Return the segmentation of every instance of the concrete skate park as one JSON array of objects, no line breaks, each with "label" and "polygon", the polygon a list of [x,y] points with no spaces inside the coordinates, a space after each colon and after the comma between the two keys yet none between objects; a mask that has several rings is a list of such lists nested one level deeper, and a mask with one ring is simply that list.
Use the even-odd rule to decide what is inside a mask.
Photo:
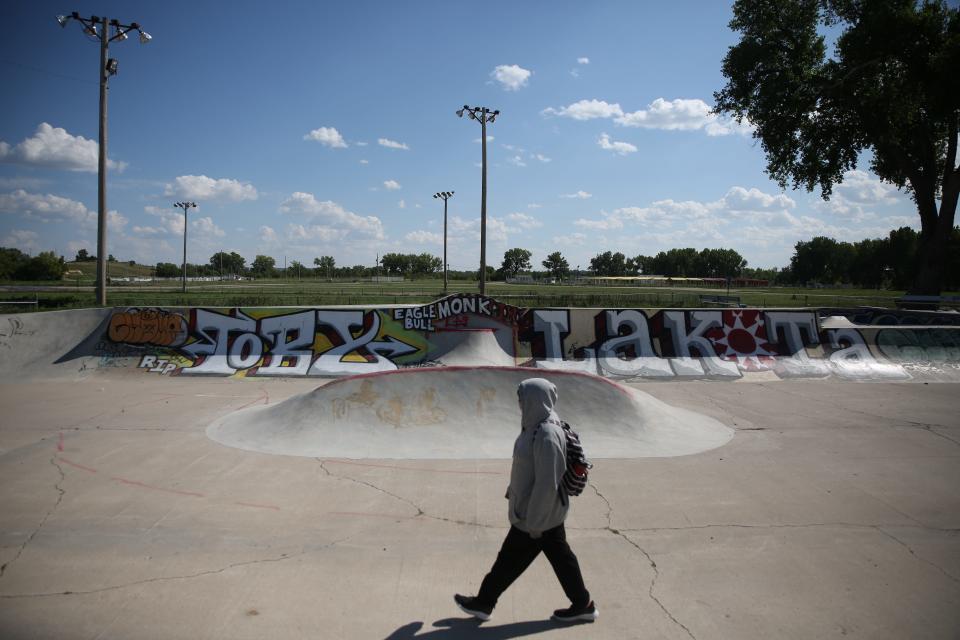
[{"label": "concrete skate park", "polygon": [[[525,309],[475,295],[456,295],[418,306],[294,308],[110,308],[0,316],[0,514],[0,638],[736,638],[957,638],[960,628],[960,314],[867,309]],[[586,493],[574,499],[566,529],[601,615],[595,624],[565,626],[548,619],[566,600],[545,559],[539,559],[504,595],[488,623],[468,619],[452,602],[453,593],[475,593],[507,530],[505,490],[519,418],[515,384],[527,377],[547,377],[559,387],[559,413],[578,430],[594,465]]]}]

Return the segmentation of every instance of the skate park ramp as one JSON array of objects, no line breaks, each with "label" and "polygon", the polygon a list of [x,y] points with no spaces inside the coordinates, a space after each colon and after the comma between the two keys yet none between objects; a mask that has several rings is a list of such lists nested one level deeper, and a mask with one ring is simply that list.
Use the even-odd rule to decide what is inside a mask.
[{"label": "skate park ramp", "polygon": [[456,330],[447,329],[435,332],[431,339],[428,357],[436,363],[448,366],[516,366],[512,332],[487,328],[480,329]]},{"label": "skate park ramp", "polygon": [[[0,381],[19,381],[72,378],[97,368],[103,356],[97,353],[102,342],[99,338],[111,315],[112,309],[82,309],[26,314],[11,314],[0,317]],[[62,357],[70,353],[77,353],[75,357]]]},{"label": "skate park ramp", "polygon": [[591,458],[671,457],[697,453],[725,445],[735,432],[713,418],[667,404],[640,390],[626,387],[600,377],[574,372],[536,372],[514,367],[445,367],[410,369],[343,378],[274,405],[244,409],[217,420],[207,428],[208,437],[224,445],[265,453],[313,457],[398,459],[455,459],[508,458],[521,421],[515,388],[522,380],[537,375],[551,380],[558,388],[557,412],[578,431]]}]

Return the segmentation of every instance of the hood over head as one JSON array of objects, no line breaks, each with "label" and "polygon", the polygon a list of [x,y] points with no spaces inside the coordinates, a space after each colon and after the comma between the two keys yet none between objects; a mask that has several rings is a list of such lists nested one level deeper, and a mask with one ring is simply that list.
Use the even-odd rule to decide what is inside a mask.
[{"label": "hood over head", "polygon": [[521,424],[523,429],[534,427],[551,416],[556,417],[554,407],[558,399],[557,387],[548,380],[541,378],[529,378],[520,383],[517,390],[521,411]]}]

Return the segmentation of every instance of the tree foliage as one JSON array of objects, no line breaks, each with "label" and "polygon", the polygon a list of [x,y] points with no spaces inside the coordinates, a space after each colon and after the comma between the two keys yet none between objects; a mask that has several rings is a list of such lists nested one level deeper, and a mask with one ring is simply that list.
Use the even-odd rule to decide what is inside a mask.
[{"label": "tree foliage", "polygon": [[251,271],[254,276],[263,278],[273,276],[275,272],[275,259],[269,256],[263,255],[257,255],[251,265]]},{"label": "tree foliage", "polygon": [[622,276],[627,275],[627,267],[626,258],[623,253],[607,251],[593,257],[590,261],[591,269],[596,276]]},{"label": "tree foliage", "polygon": [[542,266],[547,269],[551,276],[559,280],[566,278],[569,274],[569,263],[558,250],[548,255],[546,259],[541,262]]},{"label": "tree foliage", "polygon": [[41,252],[36,256],[32,257],[14,248],[0,248],[0,280],[19,280],[42,281],[61,280],[66,268],[63,256],[57,256],[53,251]]},{"label": "tree foliage", "polygon": [[513,248],[505,251],[500,271],[503,277],[513,277],[523,271],[529,271],[531,267],[530,259],[533,253],[528,250],[520,248]]},{"label": "tree foliage", "polygon": [[217,273],[240,275],[244,274],[246,271],[245,259],[239,254],[235,252],[228,253],[223,251],[213,254],[209,260],[209,266]]},{"label": "tree foliage", "polygon": [[[789,184],[812,191],[817,186],[826,200],[847,170],[854,169],[864,151],[870,154],[870,168],[882,179],[910,192],[922,221],[913,293],[938,294],[942,286],[947,244],[953,229],[960,184],[960,170],[956,166],[958,127],[960,120],[960,82],[956,81],[960,62],[960,11],[939,0],[736,0],[731,28],[740,33],[740,41],[729,49],[721,67],[728,84],[714,95],[717,111],[751,122],[767,156],[767,172],[784,188]],[[841,29],[829,59],[825,39],[817,29],[824,26]]]}]

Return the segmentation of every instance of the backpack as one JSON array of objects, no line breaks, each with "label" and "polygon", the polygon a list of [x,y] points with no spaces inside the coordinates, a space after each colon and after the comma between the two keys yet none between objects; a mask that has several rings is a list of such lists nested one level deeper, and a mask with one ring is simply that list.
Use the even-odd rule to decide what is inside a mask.
[{"label": "backpack", "polygon": [[[566,462],[564,474],[561,478],[561,487],[565,496],[580,496],[588,482],[588,472],[593,466],[586,457],[578,435],[567,422],[560,422],[550,419],[549,421],[562,427],[565,438]],[[534,431],[534,439],[538,432]]]},{"label": "backpack", "polygon": [[561,423],[566,441],[566,469],[561,480],[561,485],[567,496],[580,496],[587,484],[589,471],[593,466],[586,457],[578,434],[565,422]]}]

